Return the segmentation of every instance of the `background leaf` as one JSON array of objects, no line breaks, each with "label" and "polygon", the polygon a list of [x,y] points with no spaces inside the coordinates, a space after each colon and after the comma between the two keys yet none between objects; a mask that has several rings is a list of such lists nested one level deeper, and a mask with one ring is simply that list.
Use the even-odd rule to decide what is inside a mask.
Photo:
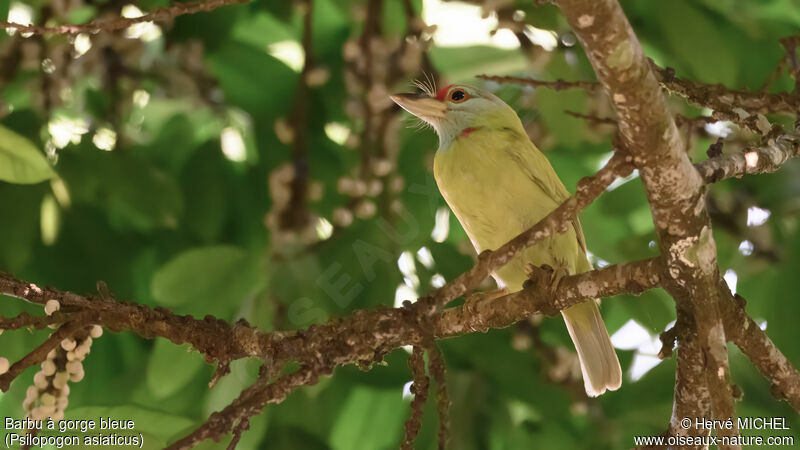
[{"label": "background leaf", "polygon": [[161,398],[167,397],[174,393],[193,378],[196,373],[206,364],[202,356],[185,345],[179,346],[160,338],[156,342],[148,362],[147,371],[147,386],[156,397]]},{"label": "background leaf", "polygon": [[25,184],[37,183],[53,177],[54,173],[44,156],[29,140],[0,124],[0,180],[16,183]]}]

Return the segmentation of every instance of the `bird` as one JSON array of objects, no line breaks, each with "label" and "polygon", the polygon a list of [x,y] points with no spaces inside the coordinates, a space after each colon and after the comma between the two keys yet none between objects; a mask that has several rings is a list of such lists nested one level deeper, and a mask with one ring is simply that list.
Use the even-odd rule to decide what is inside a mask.
[{"label": "bird", "polygon": [[[441,194],[461,224],[477,253],[498,248],[538,222],[569,197],[569,193],[545,156],[529,138],[516,112],[502,100],[489,92],[466,85],[450,85],[437,90],[419,83],[422,92],[390,95],[391,100],[408,112],[434,128],[439,138],[439,146],[434,158],[434,176]],[[598,307],[597,301],[589,300],[561,310],[569,334],[577,351],[586,393],[593,398],[621,386],[621,368]],[[566,233],[552,235],[517,254],[509,263],[492,274],[501,291],[518,292],[529,277],[532,267],[551,268],[551,290],[563,275],[581,273],[593,269],[587,257],[586,243],[579,220],[575,217]]]}]

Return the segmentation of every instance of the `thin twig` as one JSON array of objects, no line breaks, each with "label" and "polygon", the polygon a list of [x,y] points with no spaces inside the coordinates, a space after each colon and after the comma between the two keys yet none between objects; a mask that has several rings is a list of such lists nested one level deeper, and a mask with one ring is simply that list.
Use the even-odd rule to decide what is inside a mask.
[{"label": "thin twig", "polygon": [[293,176],[290,186],[290,198],[289,202],[279,216],[279,227],[284,230],[301,230],[306,227],[311,219],[307,206],[309,174],[308,147],[310,104],[310,89],[308,78],[314,66],[312,24],[313,20],[314,4],[313,0],[304,0],[299,4],[303,5],[303,24],[302,43],[304,50],[304,64],[298,80],[293,109],[291,116],[291,126],[293,130],[292,155]]},{"label": "thin twig", "polygon": [[[78,330],[86,326],[82,320],[75,320],[62,325],[41,344],[10,367],[6,373],[0,375],[0,389],[4,392],[8,391],[11,382],[27,368],[40,363],[46,359],[49,352],[59,346],[64,339],[68,339]],[[77,316],[76,319],[81,319]]]},{"label": "thin twig", "polygon": [[800,414],[800,373],[770,339],[767,335],[749,315],[744,310],[744,299],[731,293],[725,281],[720,278],[719,289],[724,298],[724,304],[726,334],[731,341],[737,345],[764,377],[772,383],[774,390],[780,398],[786,401]]},{"label": "thin twig", "polygon": [[747,174],[759,174],[775,172],[790,159],[800,156],[800,138],[797,133],[800,133],[800,127],[792,134],[786,134],[765,145],[758,147],[752,147],[739,152],[727,155],[720,155],[694,165],[707,184],[721,180],[733,177],[739,178]]},{"label": "thin twig", "polygon": [[133,18],[120,17],[110,20],[98,21],[94,20],[84,24],[72,25],[42,26],[16,23],[5,21],[0,21],[0,28],[14,29],[22,33],[31,33],[36,35],[53,34],[68,34],[73,35],[83,33],[110,32],[121,30],[139,23],[150,22],[165,22],[182,15],[204,12],[209,12],[223,6],[248,2],[251,0],[209,0],[183,3],[177,3],[168,7],[158,8],[149,13]]},{"label": "thin twig", "polygon": [[420,430],[423,408],[427,400],[430,382],[425,370],[424,349],[419,346],[414,346],[411,354],[409,358],[409,366],[411,370],[413,378],[411,389],[413,396],[411,404],[411,414],[405,423],[405,435],[404,440],[401,446],[401,450],[413,450],[414,446],[414,441]]},{"label": "thin twig", "polygon": [[293,390],[300,386],[316,384],[320,373],[329,373],[331,370],[323,370],[309,366],[304,366],[294,372],[280,377],[272,383],[267,383],[262,376],[252,385],[244,390],[233,402],[221,411],[211,414],[205,423],[188,435],[169,446],[167,450],[190,449],[200,442],[207,439],[213,439],[217,441],[225,434],[234,429],[242,420],[246,420],[259,412],[269,403],[280,403]]},{"label": "thin twig", "polygon": [[500,83],[511,83],[520,84],[533,87],[545,87],[556,91],[560,91],[570,89],[576,89],[594,90],[600,88],[599,82],[591,81],[569,81],[561,79],[550,81],[537,80],[532,78],[507,76],[478,75],[477,78]]},{"label": "thin twig", "polygon": [[433,378],[437,385],[437,406],[439,423],[438,436],[438,449],[443,450],[447,447],[447,443],[449,439],[449,414],[450,402],[447,388],[445,363],[441,352],[437,346],[434,344],[428,349],[429,369]]},{"label": "thin twig", "polygon": [[[784,113],[795,114],[800,108],[800,93],[792,93],[786,92],[772,93],[731,89],[722,85],[703,83],[676,76],[674,70],[670,68],[662,68],[652,63],[650,63],[659,82],[668,92],[680,96],[697,105],[726,113],[733,113],[734,108],[739,108],[752,115],[774,113]],[[526,85],[534,87],[546,87],[557,91],[577,88],[589,90],[597,90],[600,86],[599,82],[589,81],[568,81],[561,79],[554,81],[543,81],[525,77],[479,75],[478,78],[501,83],[512,83]]]},{"label": "thin twig", "polygon": [[800,36],[796,35],[784,38],[780,40],[781,45],[783,46],[786,52],[786,59],[789,63],[791,75],[795,81],[794,94],[800,94],[800,61],[798,61],[798,57],[797,50],[800,45]]}]

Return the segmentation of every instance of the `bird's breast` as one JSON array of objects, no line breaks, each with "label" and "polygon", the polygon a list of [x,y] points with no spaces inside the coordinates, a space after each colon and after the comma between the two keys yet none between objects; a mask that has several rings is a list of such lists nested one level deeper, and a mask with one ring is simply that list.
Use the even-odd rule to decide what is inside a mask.
[{"label": "bird's breast", "polygon": [[545,194],[537,187],[519,164],[502,149],[502,143],[492,139],[491,134],[483,130],[477,130],[454,141],[450,148],[438,151],[434,161],[434,174],[441,193],[457,217],[478,251],[497,248],[543,217],[552,208],[546,209],[553,201],[544,198]]}]

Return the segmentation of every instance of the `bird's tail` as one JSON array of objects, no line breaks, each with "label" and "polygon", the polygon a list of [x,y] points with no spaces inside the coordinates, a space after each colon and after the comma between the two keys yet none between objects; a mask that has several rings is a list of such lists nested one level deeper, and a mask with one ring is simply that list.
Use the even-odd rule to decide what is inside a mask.
[{"label": "bird's tail", "polygon": [[617,390],[621,384],[621,370],[618,358],[612,346],[597,304],[591,300],[570,307],[562,311],[567,328],[578,353],[586,391],[589,396],[595,397],[603,393],[607,390]]}]

